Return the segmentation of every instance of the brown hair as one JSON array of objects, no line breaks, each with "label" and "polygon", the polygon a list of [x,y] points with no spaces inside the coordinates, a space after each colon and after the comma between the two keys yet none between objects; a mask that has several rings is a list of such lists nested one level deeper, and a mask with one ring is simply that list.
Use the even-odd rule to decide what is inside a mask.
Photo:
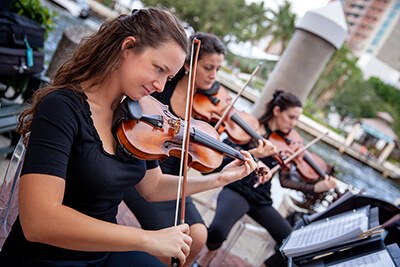
[{"label": "brown hair", "polygon": [[290,108],[295,107],[302,107],[302,104],[300,100],[293,94],[282,89],[278,89],[274,92],[273,97],[273,99],[269,102],[267,104],[265,113],[261,116],[259,120],[261,124],[266,124],[273,116],[273,110],[275,106],[279,106],[281,111],[284,111]]},{"label": "brown hair", "polygon": [[70,89],[76,92],[84,92],[79,83],[89,80],[89,87],[101,84],[105,79],[118,65],[123,52],[121,48],[124,41],[127,37],[131,36],[135,37],[136,42],[124,49],[133,49],[136,53],[141,53],[148,47],[156,49],[166,42],[173,40],[186,52],[188,51],[188,43],[186,34],[179,20],[168,11],[151,7],[144,9],[137,9],[133,10],[131,15],[122,15],[110,21],[104,22],[96,33],[89,37],[84,38],[72,57],[63,64],[52,79],[50,84],[44,88],[36,91],[32,99],[32,106],[20,114],[17,130],[21,135],[26,144],[31,127],[34,114],[40,101],[49,93],[62,88]]},{"label": "brown hair", "polygon": [[[191,44],[195,38],[201,41],[198,59],[199,61],[204,55],[217,54],[221,54],[226,55],[226,50],[225,46],[222,42],[216,35],[207,33],[199,32],[198,32],[194,34],[189,38],[189,43]],[[176,75],[174,79],[180,80],[183,76],[185,72],[185,68],[183,66]],[[185,63],[190,64],[191,58],[191,56],[189,52],[185,60]],[[194,49],[196,52],[197,46],[197,44],[194,44]]]}]

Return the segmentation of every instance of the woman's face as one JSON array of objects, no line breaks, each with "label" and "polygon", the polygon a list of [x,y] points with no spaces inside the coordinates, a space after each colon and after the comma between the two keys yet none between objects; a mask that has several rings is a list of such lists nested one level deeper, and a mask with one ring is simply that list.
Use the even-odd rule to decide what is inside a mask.
[{"label": "woman's face", "polygon": [[219,70],[221,66],[224,59],[224,55],[217,53],[213,53],[211,54],[204,54],[200,60],[198,61],[195,80],[195,85],[196,89],[209,90],[214,83],[216,79]]},{"label": "woman's face", "polygon": [[303,109],[300,107],[291,107],[283,111],[282,112],[278,106],[277,105],[274,109],[274,119],[277,129],[274,130],[278,130],[284,133],[287,133],[296,125],[297,121],[302,113]]},{"label": "woman's face", "polygon": [[166,83],[167,79],[171,78],[177,73],[185,59],[186,53],[175,41],[169,41],[160,46],[159,48],[155,49],[148,47],[143,52],[139,53],[134,52],[132,49],[126,49],[123,54],[118,68],[113,75],[115,76],[123,94],[125,94],[131,98],[139,101],[143,96],[147,96],[155,91],[162,92]]}]

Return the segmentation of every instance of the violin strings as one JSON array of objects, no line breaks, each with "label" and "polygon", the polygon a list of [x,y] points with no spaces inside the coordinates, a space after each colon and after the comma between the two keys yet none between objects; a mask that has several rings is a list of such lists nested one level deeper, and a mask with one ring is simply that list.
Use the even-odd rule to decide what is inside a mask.
[{"label": "violin strings", "polygon": [[193,136],[194,141],[196,141],[216,150],[220,152],[242,160],[244,159],[244,157],[240,152],[226,144],[218,140],[199,130],[195,129],[194,132],[194,138]]}]

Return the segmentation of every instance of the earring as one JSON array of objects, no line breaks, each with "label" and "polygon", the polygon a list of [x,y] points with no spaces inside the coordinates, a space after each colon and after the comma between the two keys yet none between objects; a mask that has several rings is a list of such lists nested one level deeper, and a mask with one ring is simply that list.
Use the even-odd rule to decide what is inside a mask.
[{"label": "earring", "polygon": [[186,71],[185,69],[185,75],[189,74],[188,73],[187,69]]}]

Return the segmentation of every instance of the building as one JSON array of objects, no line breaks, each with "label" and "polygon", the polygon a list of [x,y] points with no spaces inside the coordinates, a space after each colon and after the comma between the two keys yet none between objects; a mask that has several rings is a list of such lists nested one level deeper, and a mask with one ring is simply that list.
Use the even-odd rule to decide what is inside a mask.
[{"label": "building", "polygon": [[346,40],[347,45],[351,48],[356,56],[359,57],[358,65],[363,71],[365,80],[373,76],[379,78],[386,83],[396,87],[400,89],[400,49],[399,45],[400,41],[400,0],[342,0],[344,10],[349,29],[349,34]]},{"label": "building", "polygon": [[364,146],[374,150],[377,152],[378,162],[382,163],[387,159],[395,148],[399,141],[398,137],[391,128],[389,124],[393,123],[393,119],[388,112],[378,112],[375,114],[377,118],[363,118],[359,119],[347,137],[345,142],[348,147],[355,140],[357,140]]}]

